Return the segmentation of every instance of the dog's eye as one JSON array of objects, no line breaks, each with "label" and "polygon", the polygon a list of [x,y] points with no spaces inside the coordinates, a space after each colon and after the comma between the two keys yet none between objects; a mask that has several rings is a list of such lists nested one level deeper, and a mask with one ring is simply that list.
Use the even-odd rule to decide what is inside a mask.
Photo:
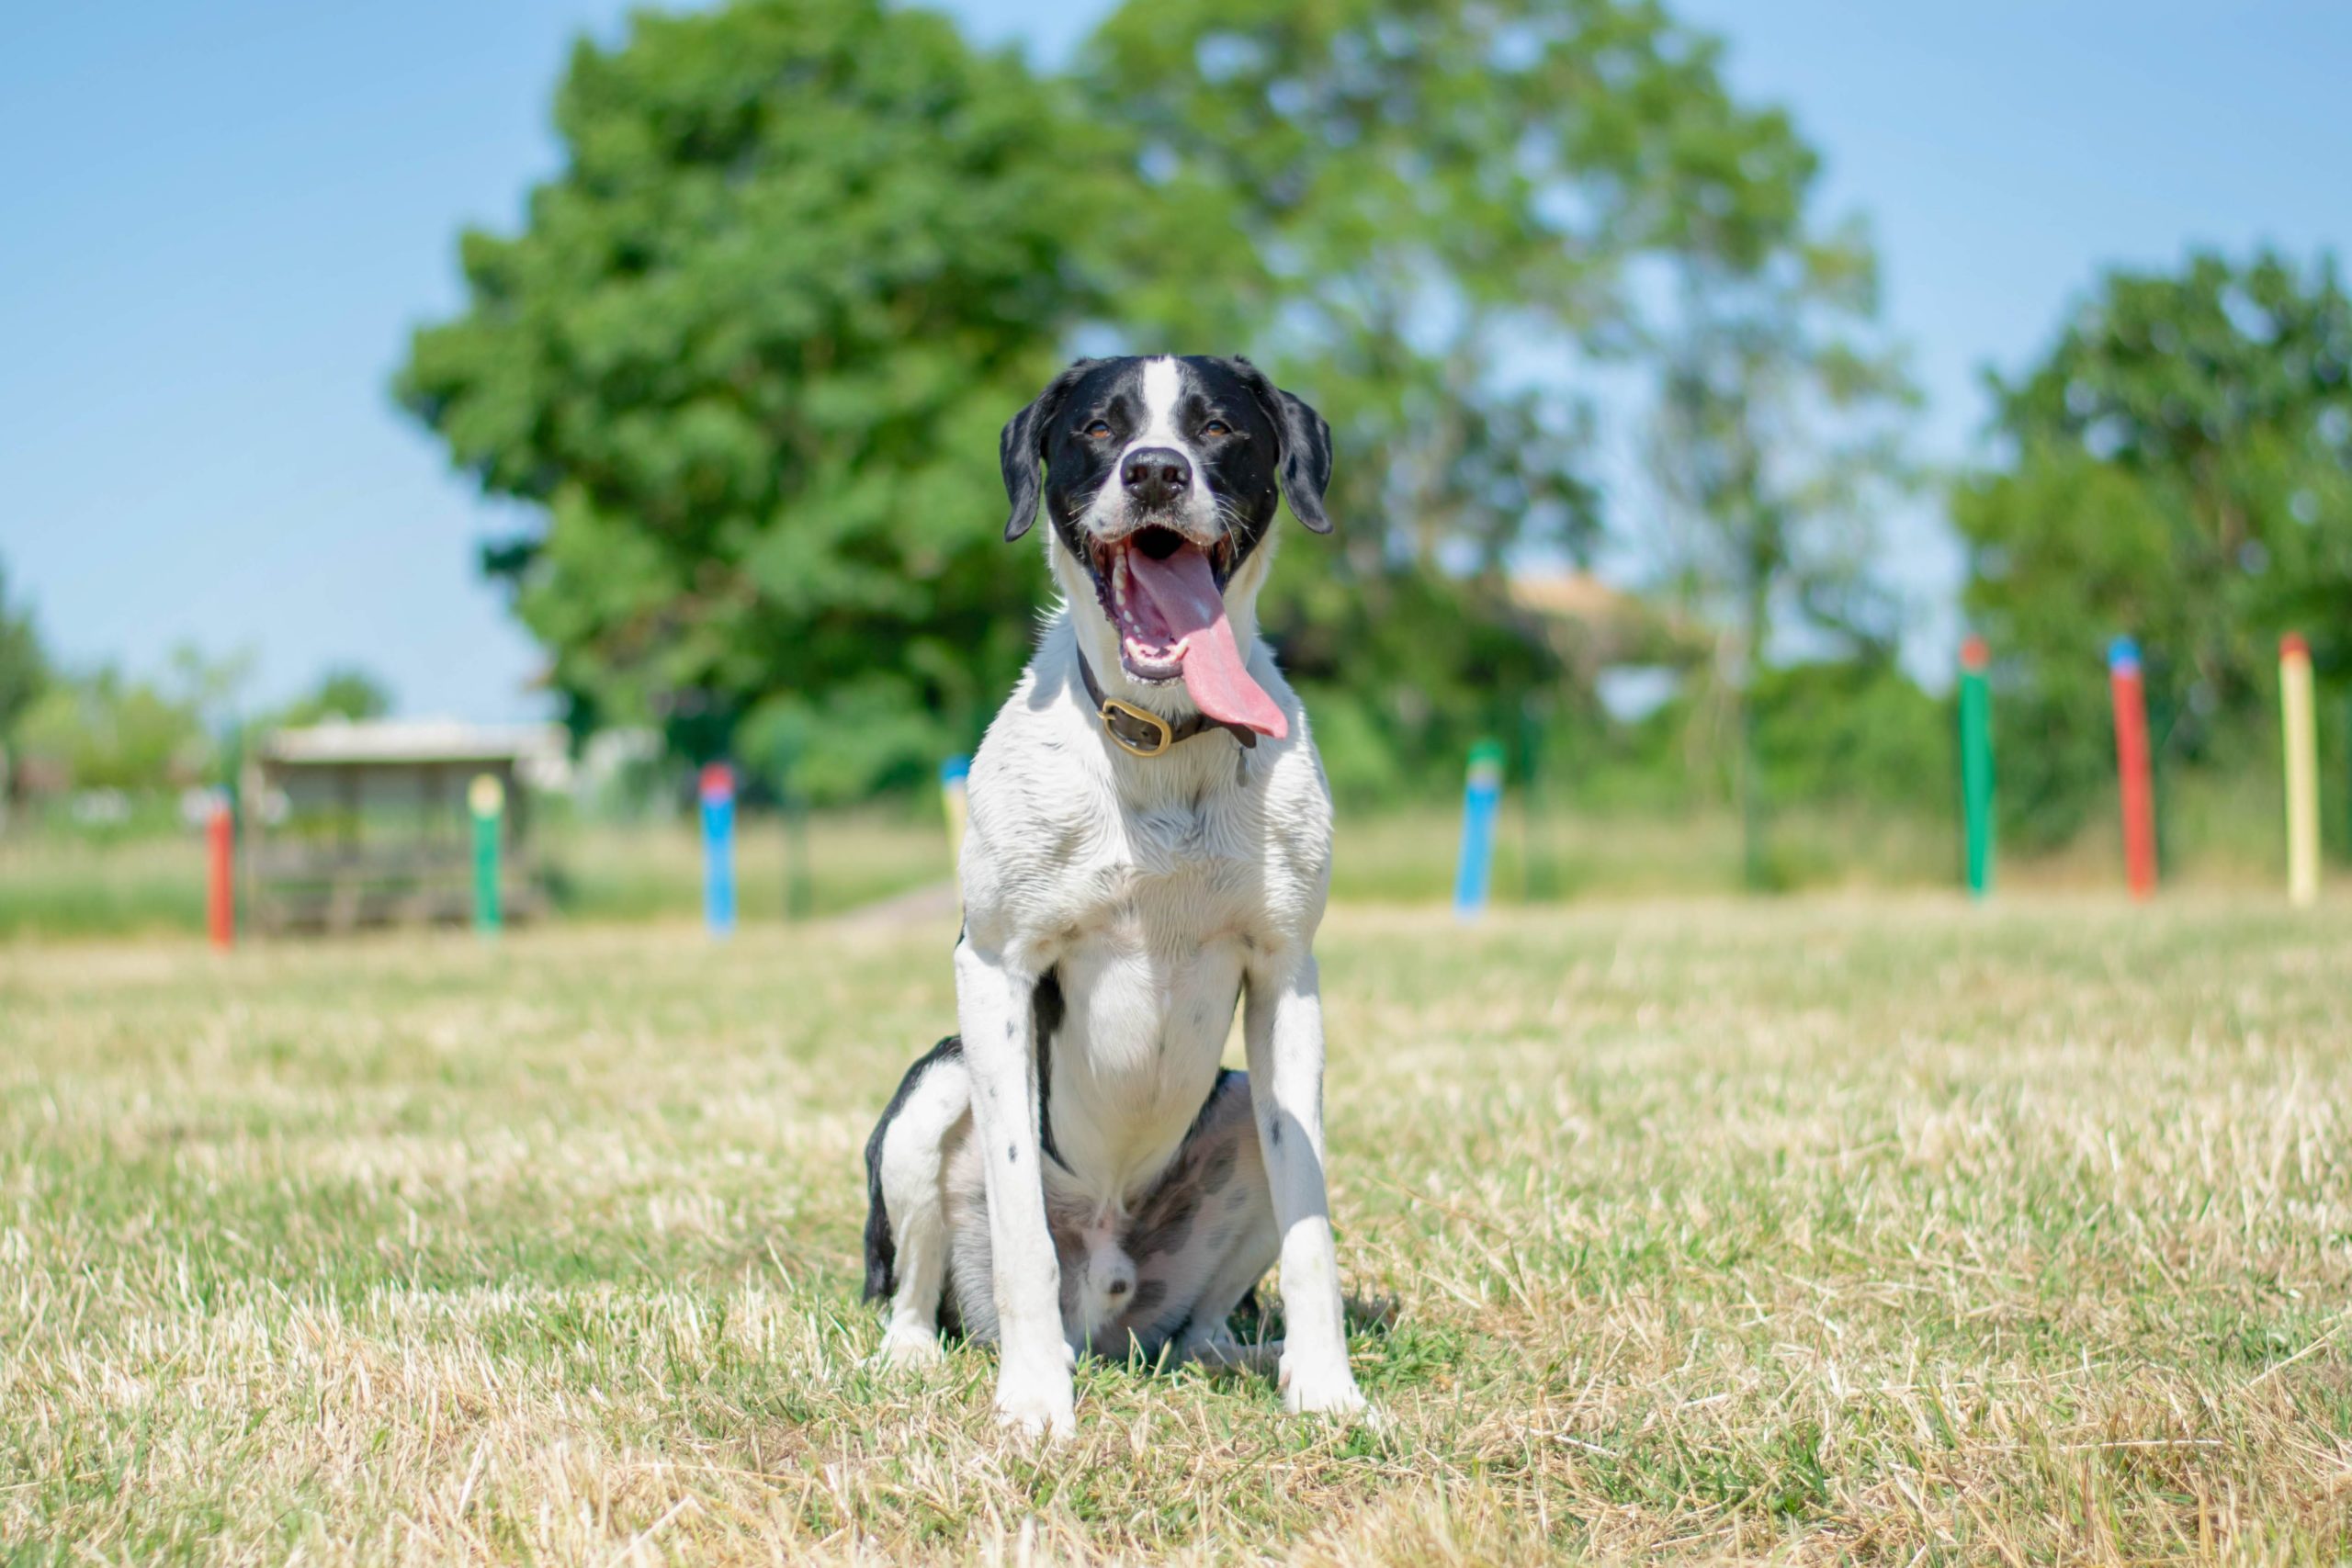
[{"label": "dog's eye", "polygon": [[1098,419],[1087,424],[1083,429],[1082,434],[1091,440],[1101,440],[1108,438],[1112,434],[1112,430],[1107,422]]},{"label": "dog's eye", "polygon": [[1212,419],[1205,423],[1202,432],[1204,435],[1215,436],[1222,436],[1231,434],[1230,427],[1221,420]]}]

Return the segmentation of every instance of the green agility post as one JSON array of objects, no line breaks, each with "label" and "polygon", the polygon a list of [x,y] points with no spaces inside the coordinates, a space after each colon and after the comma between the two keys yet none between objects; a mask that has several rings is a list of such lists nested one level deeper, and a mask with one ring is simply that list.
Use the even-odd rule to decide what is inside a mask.
[{"label": "green agility post", "polygon": [[1990,653],[1983,638],[1973,637],[1962,643],[1959,698],[1967,886],[1972,896],[1982,898],[1990,892],[1995,851],[1994,767],[1986,671]]},{"label": "green agility post", "polygon": [[483,773],[473,778],[468,795],[473,838],[473,923],[477,931],[486,936],[494,935],[502,927],[500,858],[504,792],[502,783],[494,774]]},{"label": "green agility post", "polygon": [[1526,851],[1525,892],[1530,902],[1551,899],[1557,894],[1558,880],[1543,791],[1546,740],[1545,712],[1538,697],[1531,693],[1522,701],[1521,732],[1523,784],[1521,807],[1525,825]]}]

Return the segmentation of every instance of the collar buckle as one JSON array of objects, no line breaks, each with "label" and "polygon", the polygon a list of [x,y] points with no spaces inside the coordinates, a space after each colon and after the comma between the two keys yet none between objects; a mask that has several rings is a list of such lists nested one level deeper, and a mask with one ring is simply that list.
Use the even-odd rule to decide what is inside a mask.
[{"label": "collar buckle", "polygon": [[[1175,740],[1174,727],[1159,716],[1114,698],[1104,697],[1101,701],[1097,714],[1105,732],[1114,742],[1131,755],[1142,759],[1155,758],[1168,751]],[[1130,739],[1122,729],[1120,720],[1129,720],[1148,727],[1153,743],[1147,746]]]}]

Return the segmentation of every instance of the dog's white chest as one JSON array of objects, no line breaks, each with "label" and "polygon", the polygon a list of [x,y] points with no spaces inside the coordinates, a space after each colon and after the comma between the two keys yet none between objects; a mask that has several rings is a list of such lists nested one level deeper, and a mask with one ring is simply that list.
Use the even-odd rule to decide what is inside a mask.
[{"label": "dog's white chest", "polygon": [[1240,993],[1248,952],[1260,938],[1254,913],[1261,869],[1243,854],[1228,803],[1212,801],[1137,811],[1125,819],[1125,845],[1114,847],[1089,883],[1105,896],[1074,927],[1055,967],[1066,1011],[1049,1062],[1053,1122],[1072,1180],[1094,1202],[1122,1207],[1164,1168],[1213,1085]]},{"label": "dog's white chest", "polygon": [[1246,755],[1222,733],[1185,741],[1158,759],[1124,759],[1104,743],[1091,709],[1073,703],[1077,653],[1066,618],[1049,629],[1037,661],[976,757],[963,873],[967,919],[1054,998],[1039,1013],[1038,1053],[1047,1122],[1061,1159],[1045,1163],[1049,1199],[1102,1214],[1125,1210],[1164,1171],[1213,1087],[1244,981],[1274,953],[1306,950],[1322,911],[1330,845],[1329,799],[1296,702],[1266,660],[1260,679],[1285,703],[1294,738],[1264,741]]}]

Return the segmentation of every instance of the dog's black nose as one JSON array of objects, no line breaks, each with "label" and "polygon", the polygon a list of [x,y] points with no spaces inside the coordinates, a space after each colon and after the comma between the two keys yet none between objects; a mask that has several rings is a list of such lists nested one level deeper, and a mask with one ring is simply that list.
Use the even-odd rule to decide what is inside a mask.
[{"label": "dog's black nose", "polygon": [[1182,453],[1167,448],[1139,448],[1126,455],[1122,466],[1122,485],[1147,509],[1165,507],[1188,493],[1193,475],[1190,464]]}]

